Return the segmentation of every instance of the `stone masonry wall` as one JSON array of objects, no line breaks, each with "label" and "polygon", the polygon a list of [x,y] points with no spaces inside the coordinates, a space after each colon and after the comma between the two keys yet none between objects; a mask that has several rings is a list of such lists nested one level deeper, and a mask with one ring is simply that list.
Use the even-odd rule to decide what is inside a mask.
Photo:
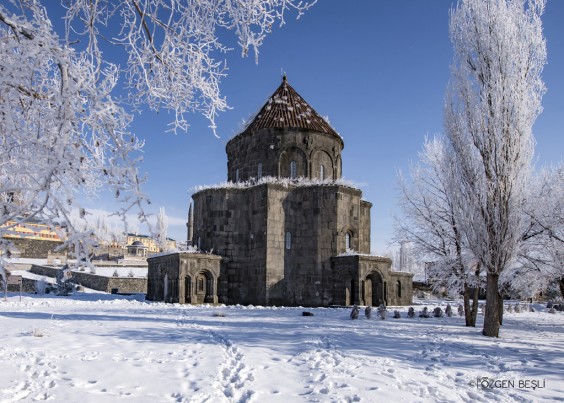
[{"label": "stone masonry wall", "polygon": [[228,181],[237,181],[236,171],[239,170],[239,180],[244,181],[258,176],[258,164],[262,163],[262,176],[272,176],[289,177],[289,162],[294,159],[297,163],[297,175],[309,178],[319,178],[320,164],[325,165],[325,179],[332,178],[340,179],[342,170],[340,154],[343,148],[343,142],[341,138],[328,134],[309,131],[288,129],[263,129],[251,135],[246,133],[237,136],[228,142],[226,149],[228,160]]},{"label": "stone masonry wall", "polygon": [[[106,277],[84,272],[72,271],[72,277],[74,282],[85,287],[100,291],[111,293],[113,291],[120,293],[147,293],[147,279],[145,278]],[[33,265],[29,272],[36,274],[55,278],[60,268],[56,268],[36,265]]]},{"label": "stone masonry wall", "polygon": [[49,251],[54,252],[61,244],[62,246],[62,242],[42,240],[38,240],[21,238],[14,238],[10,240],[16,247],[20,253],[19,257],[24,258],[34,258],[38,259],[47,258]]},{"label": "stone masonry wall", "polygon": [[[359,190],[337,185],[327,185],[296,187],[270,183],[243,189],[210,189],[194,194],[194,231],[196,242],[200,241],[200,248],[222,256],[222,273],[219,286],[220,302],[248,304],[321,305],[330,305],[333,301],[330,257],[345,251],[344,235],[347,230],[356,235],[352,239],[354,249],[369,250],[369,238],[359,238],[359,234],[369,235],[369,230],[361,229],[358,225],[369,225],[369,204],[360,201],[361,194]],[[291,241],[290,250],[286,246],[286,233],[290,233]],[[361,212],[368,212],[362,217]]]},{"label": "stone masonry wall", "polygon": [[[340,187],[336,196],[338,209],[335,216],[336,224],[338,232],[338,240],[337,249],[335,255],[346,251],[345,238],[346,233],[351,234],[350,243],[351,249],[360,253],[370,254],[370,240],[369,236],[370,226],[370,216],[369,207],[360,200],[362,195],[359,190],[345,187]],[[363,228],[366,224],[369,228]]]},{"label": "stone masonry wall", "polygon": [[[180,301],[179,278],[180,280],[180,261],[177,253],[161,256],[146,259],[148,263],[147,290],[146,300],[160,301],[176,303]],[[165,283],[167,288],[165,294]],[[166,275],[166,284],[165,282]]]},{"label": "stone masonry wall", "polygon": [[[22,293],[35,293],[36,291],[35,284],[35,280],[24,278],[22,280],[22,285],[21,289]],[[15,293],[19,293],[20,291],[20,285],[14,284],[10,284],[8,285],[7,286],[7,291],[10,292]],[[3,289],[0,290],[1,291],[3,292]]]},{"label": "stone masonry wall", "polygon": [[356,304],[377,306],[381,303],[394,306],[401,305],[408,305],[412,303],[412,281],[413,273],[395,272],[391,270],[391,260],[388,258],[370,255],[349,255],[331,258],[333,268],[336,300],[336,304],[345,305]]},{"label": "stone masonry wall", "polygon": [[[327,274],[330,270],[329,258],[337,249],[338,235],[336,225],[337,203],[336,192],[337,186],[294,187],[292,190],[271,188],[269,194],[268,261],[268,275],[272,279],[273,275],[284,280],[270,285],[269,302],[274,304],[297,305],[327,305],[333,297],[327,288],[328,278]],[[288,248],[288,239],[292,240]]]},{"label": "stone masonry wall", "polygon": [[200,238],[200,249],[222,256],[222,272],[218,292],[222,303],[266,304],[265,272],[266,264],[266,220],[268,208],[267,191],[266,184],[245,189],[213,189],[200,192],[193,195],[194,203],[194,238],[197,243]]},{"label": "stone masonry wall", "polygon": [[[148,259],[149,266],[148,273],[147,300],[162,301],[182,304],[187,303],[218,303],[217,284],[220,274],[220,257],[215,255],[195,253],[171,253],[171,254],[152,257]],[[201,291],[196,285],[200,277],[205,283]],[[166,279],[167,294],[165,299],[165,275]]]}]

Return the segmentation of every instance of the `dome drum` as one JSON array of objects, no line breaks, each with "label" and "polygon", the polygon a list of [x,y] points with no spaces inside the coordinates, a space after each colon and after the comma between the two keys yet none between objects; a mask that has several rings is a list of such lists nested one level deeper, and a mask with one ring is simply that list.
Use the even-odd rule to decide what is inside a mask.
[{"label": "dome drum", "polygon": [[341,172],[340,157],[343,146],[342,140],[326,134],[298,129],[287,128],[289,129],[263,129],[253,135],[239,136],[230,141],[227,145],[226,149],[228,160],[228,180],[234,182],[269,176],[292,178],[293,174],[291,165],[294,160],[296,167],[296,176],[314,179],[341,179]]}]

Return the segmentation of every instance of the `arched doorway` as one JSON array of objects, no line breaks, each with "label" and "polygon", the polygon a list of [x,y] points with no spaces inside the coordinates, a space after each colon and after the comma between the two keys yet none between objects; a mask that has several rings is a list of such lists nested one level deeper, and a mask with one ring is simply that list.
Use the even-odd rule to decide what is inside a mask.
[{"label": "arched doorway", "polygon": [[366,288],[371,288],[366,290],[366,305],[378,306],[381,304],[386,304],[385,297],[385,284],[380,273],[374,271],[369,274],[366,278]]},{"label": "arched doorway", "polygon": [[208,271],[202,271],[195,277],[195,300],[194,302],[199,304],[204,303],[214,303],[214,297],[215,293],[214,288],[214,282],[213,275]]}]

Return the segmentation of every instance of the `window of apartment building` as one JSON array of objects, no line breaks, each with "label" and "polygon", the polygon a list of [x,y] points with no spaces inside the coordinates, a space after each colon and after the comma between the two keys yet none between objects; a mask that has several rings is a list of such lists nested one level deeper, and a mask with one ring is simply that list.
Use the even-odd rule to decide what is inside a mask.
[{"label": "window of apartment building", "polygon": [[291,249],[291,245],[292,237],[290,232],[286,232],[285,241],[286,249],[289,250]]}]

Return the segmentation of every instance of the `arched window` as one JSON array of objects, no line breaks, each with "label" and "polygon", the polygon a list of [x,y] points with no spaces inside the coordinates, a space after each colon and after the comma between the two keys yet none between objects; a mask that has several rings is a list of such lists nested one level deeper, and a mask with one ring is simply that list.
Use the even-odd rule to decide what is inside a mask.
[{"label": "arched window", "polygon": [[351,240],[352,236],[350,232],[347,232],[345,235],[345,247],[346,251],[347,251],[351,249]]},{"label": "arched window", "polygon": [[401,283],[399,279],[397,282],[397,297],[400,298],[401,298],[402,294],[401,287]]},{"label": "arched window", "polygon": [[239,169],[236,169],[235,176],[235,182],[239,182]]},{"label": "arched window", "polygon": [[286,232],[285,241],[287,251],[291,249],[291,243],[292,239],[291,234],[290,232]]},{"label": "arched window", "polygon": [[319,176],[321,180],[324,180],[325,176],[325,168],[323,164],[321,164],[320,167]]},{"label": "arched window", "polygon": [[291,161],[290,164],[290,178],[295,179],[297,176],[297,166],[296,161]]},{"label": "arched window", "polygon": [[259,179],[261,178],[263,173],[262,172],[262,163],[258,163],[257,172],[257,178]]}]

